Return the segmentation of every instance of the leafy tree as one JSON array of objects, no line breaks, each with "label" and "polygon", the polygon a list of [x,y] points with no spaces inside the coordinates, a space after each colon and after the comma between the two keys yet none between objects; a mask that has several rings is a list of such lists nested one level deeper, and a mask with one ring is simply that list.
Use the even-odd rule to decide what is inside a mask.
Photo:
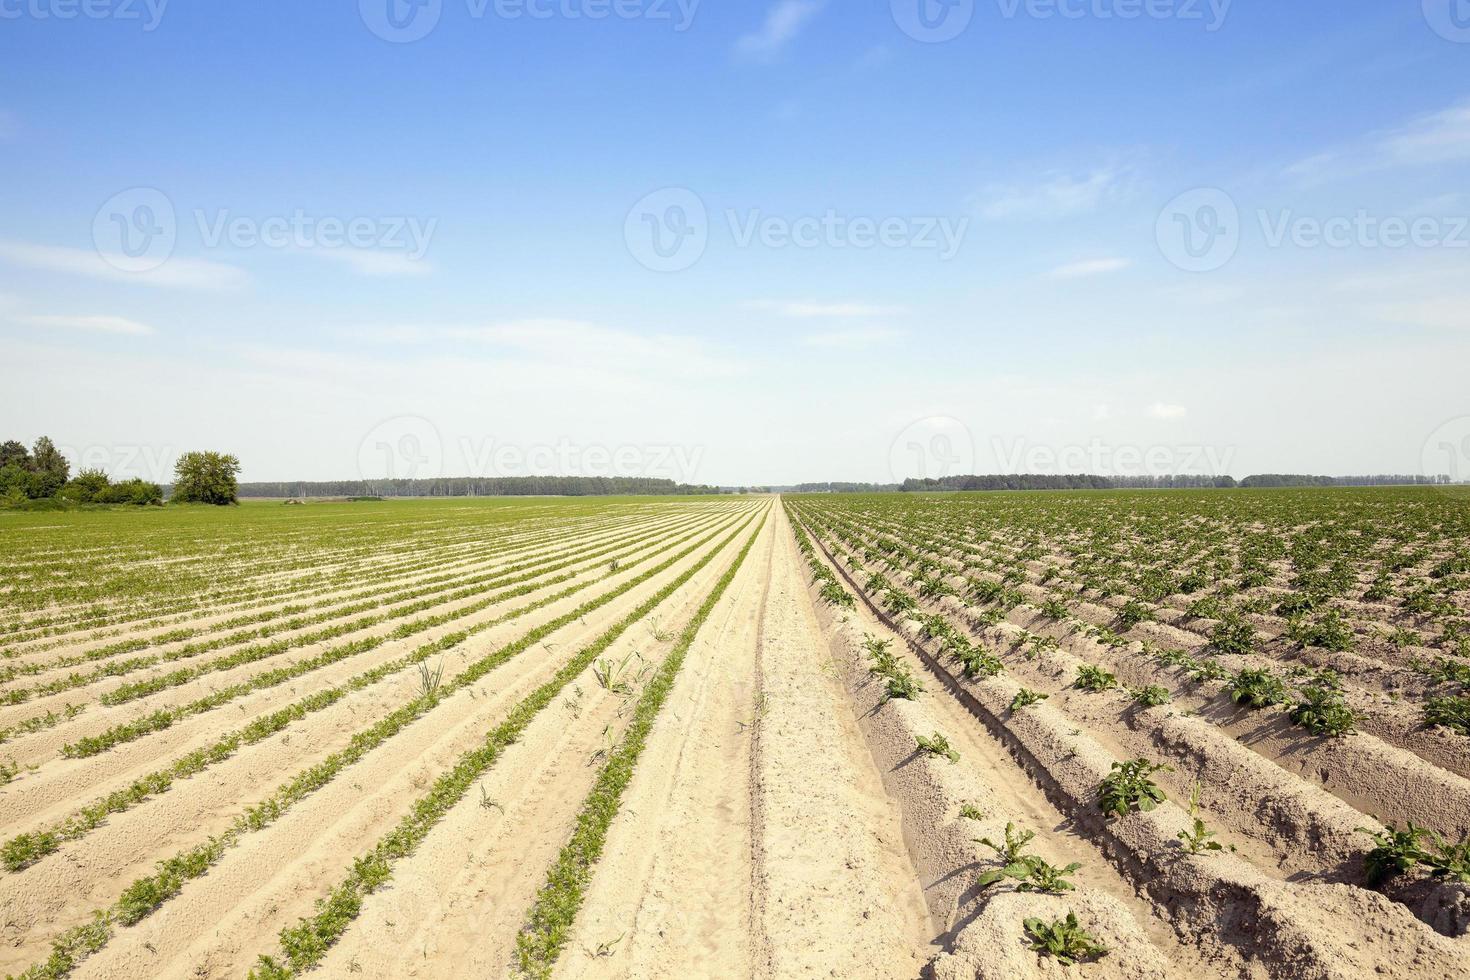
[{"label": "leafy tree", "polygon": [[182,454],[176,464],[172,502],[189,502],[223,505],[237,503],[239,462],[236,456],[207,451],[193,451]]},{"label": "leafy tree", "polygon": [[48,436],[40,436],[32,446],[30,468],[35,472],[59,476],[63,484],[69,476],[70,468],[67,461]]},{"label": "leafy tree", "polygon": [[130,480],[109,485],[97,495],[96,502],[113,504],[154,505],[162,503],[162,488],[157,484],[135,478]]},{"label": "leafy tree", "polygon": [[23,469],[28,467],[30,460],[29,452],[23,444],[16,440],[6,440],[0,447],[0,468],[16,465]]},{"label": "leafy tree", "polygon": [[110,480],[103,471],[92,469],[84,469],[68,482],[59,495],[67,499],[83,503],[94,502],[110,487]]}]

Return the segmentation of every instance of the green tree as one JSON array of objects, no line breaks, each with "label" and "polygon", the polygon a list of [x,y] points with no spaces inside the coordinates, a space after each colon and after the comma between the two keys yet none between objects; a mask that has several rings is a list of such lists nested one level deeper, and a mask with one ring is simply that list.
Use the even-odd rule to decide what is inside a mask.
[{"label": "green tree", "polygon": [[103,471],[92,469],[83,469],[61,490],[60,496],[83,503],[99,501],[102,494],[106,492],[110,485],[109,479]]},{"label": "green tree", "polygon": [[55,497],[67,482],[70,470],[69,463],[48,437],[42,436],[37,439],[31,451],[28,469],[32,475],[26,493],[33,499]]},{"label": "green tree", "polygon": [[206,451],[194,451],[182,454],[176,464],[174,485],[171,502],[190,502],[220,505],[237,503],[239,462],[236,456]]},{"label": "green tree", "polygon": [[29,467],[30,458],[28,450],[21,442],[12,439],[0,444],[0,470],[13,464],[23,469]]}]

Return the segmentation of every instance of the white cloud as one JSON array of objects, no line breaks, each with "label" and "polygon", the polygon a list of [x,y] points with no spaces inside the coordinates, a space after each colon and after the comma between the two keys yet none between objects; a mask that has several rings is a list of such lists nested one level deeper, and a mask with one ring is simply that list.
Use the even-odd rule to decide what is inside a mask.
[{"label": "white cloud", "polygon": [[1129,168],[1108,167],[1081,174],[1050,171],[1037,181],[1023,184],[989,184],[976,198],[977,207],[983,217],[993,220],[1038,218],[1058,218],[1092,211],[1125,195],[1134,175]]},{"label": "white cloud", "polygon": [[241,288],[249,281],[248,273],[238,267],[204,260],[181,257],[171,257],[156,269],[132,273],[122,268],[126,263],[121,259],[115,264],[106,260],[103,255],[93,250],[15,242],[0,241],[0,258],[25,267],[107,281],[130,283],[163,288],[175,288],[217,290]]},{"label": "white cloud", "polygon": [[339,248],[313,248],[302,251],[346,265],[358,275],[374,278],[417,278],[431,275],[434,271],[431,264],[401,251],[386,251],[343,247]]},{"label": "white cloud", "polygon": [[110,315],[26,315],[12,318],[13,322],[42,327],[89,331],[136,336],[150,336],[156,333],[155,329],[148,325],[125,317]]},{"label": "white cloud", "polygon": [[1355,143],[1321,152],[1288,166],[1285,172],[1290,176],[1306,180],[1326,180],[1342,176],[1393,169],[1470,161],[1470,99],[1448,108],[1416,116],[1401,126],[1371,133]]},{"label": "white cloud", "polygon": [[736,43],[736,51],[742,55],[758,58],[768,58],[774,56],[791,43],[822,6],[821,0],[779,0],[769,10],[760,31],[741,36]]},{"label": "white cloud", "polygon": [[1101,258],[1103,259],[1086,260],[1060,266],[1050,270],[1049,277],[1055,279],[1071,279],[1089,277],[1123,270],[1132,266],[1132,261],[1124,258]]},{"label": "white cloud", "polygon": [[501,352],[508,358],[518,358],[541,365],[579,370],[614,372],[627,377],[680,372],[695,377],[729,377],[746,373],[744,363],[696,338],[664,334],[642,334],[583,321],[548,318],[533,318],[490,324],[415,324],[360,327],[340,332],[355,339],[389,344],[422,345],[454,342],[457,358],[471,356],[464,344],[478,344]]},{"label": "white cloud", "polygon": [[894,342],[904,336],[901,331],[888,328],[859,328],[855,329],[830,331],[809,334],[801,338],[801,343],[812,348],[832,350],[864,350]]},{"label": "white cloud", "polygon": [[1379,135],[1377,142],[1380,152],[1392,162],[1407,165],[1419,165],[1470,160],[1470,100],[1447,109],[1417,117],[1401,128]]},{"label": "white cloud", "polygon": [[753,301],[746,304],[747,308],[771,312],[791,318],[851,318],[899,315],[906,311],[901,307],[876,305],[856,302],[827,302]]},{"label": "white cloud", "polygon": [[1178,405],[1156,402],[1149,409],[1150,416],[1157,419],[1176,419],[1185,417],[1187,413],[1186,407]]}]

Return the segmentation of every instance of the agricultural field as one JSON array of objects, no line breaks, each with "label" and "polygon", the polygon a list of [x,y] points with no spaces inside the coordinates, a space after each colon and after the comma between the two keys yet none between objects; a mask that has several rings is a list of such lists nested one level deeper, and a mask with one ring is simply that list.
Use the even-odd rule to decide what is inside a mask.
[{"label": "agricultural field", "polygon": [[0,971],[19,977],[799,977],[1452,977],[1470,967],[1470,500],[1446,489],[1265,491],[459,499],[0,514]]},{"label": "agricultural field", "polygon": [[1450,977],[1470,962],[1470,495],[1413,489],[793,497],[790,510],[811,541],[811,565],[836,603],[852,594],[870,671],[883,685],[872,719],[902,701],[903,717],[883,724],[896,774],[915,743],[933,771],[907,776],[935,813],[932,850],[919,852],[931,914],[974,917],[952,954],[989,977],[1023,928],[1036,942],[1109,947],[1101,963],[1128,976]]}]

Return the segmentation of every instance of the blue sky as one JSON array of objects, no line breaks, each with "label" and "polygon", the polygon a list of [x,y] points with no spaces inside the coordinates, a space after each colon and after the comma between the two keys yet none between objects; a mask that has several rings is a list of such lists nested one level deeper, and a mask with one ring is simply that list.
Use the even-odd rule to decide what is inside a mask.
[{"label": "blue sky", "polygon": [[[736,5],[688,0],[452,0],[212,5],[136,0],[65,0],[0,0],[0,337],[11,365],[0,401],[7,436],[51,435],[80,461],[158,478],[177,451],[204,446],[237,452],[250,479],[564,471],[642,473],[724,484],[838,478],[879,480],[968,470],[1470,472],[1470,278],[1470,12],[1463,0],[1280,3],[1210,0],[921,0],[946,41],[911,36],[918,0],[857,5],[801,0]],[[651,251],[653,229],[674,253]]]}]

